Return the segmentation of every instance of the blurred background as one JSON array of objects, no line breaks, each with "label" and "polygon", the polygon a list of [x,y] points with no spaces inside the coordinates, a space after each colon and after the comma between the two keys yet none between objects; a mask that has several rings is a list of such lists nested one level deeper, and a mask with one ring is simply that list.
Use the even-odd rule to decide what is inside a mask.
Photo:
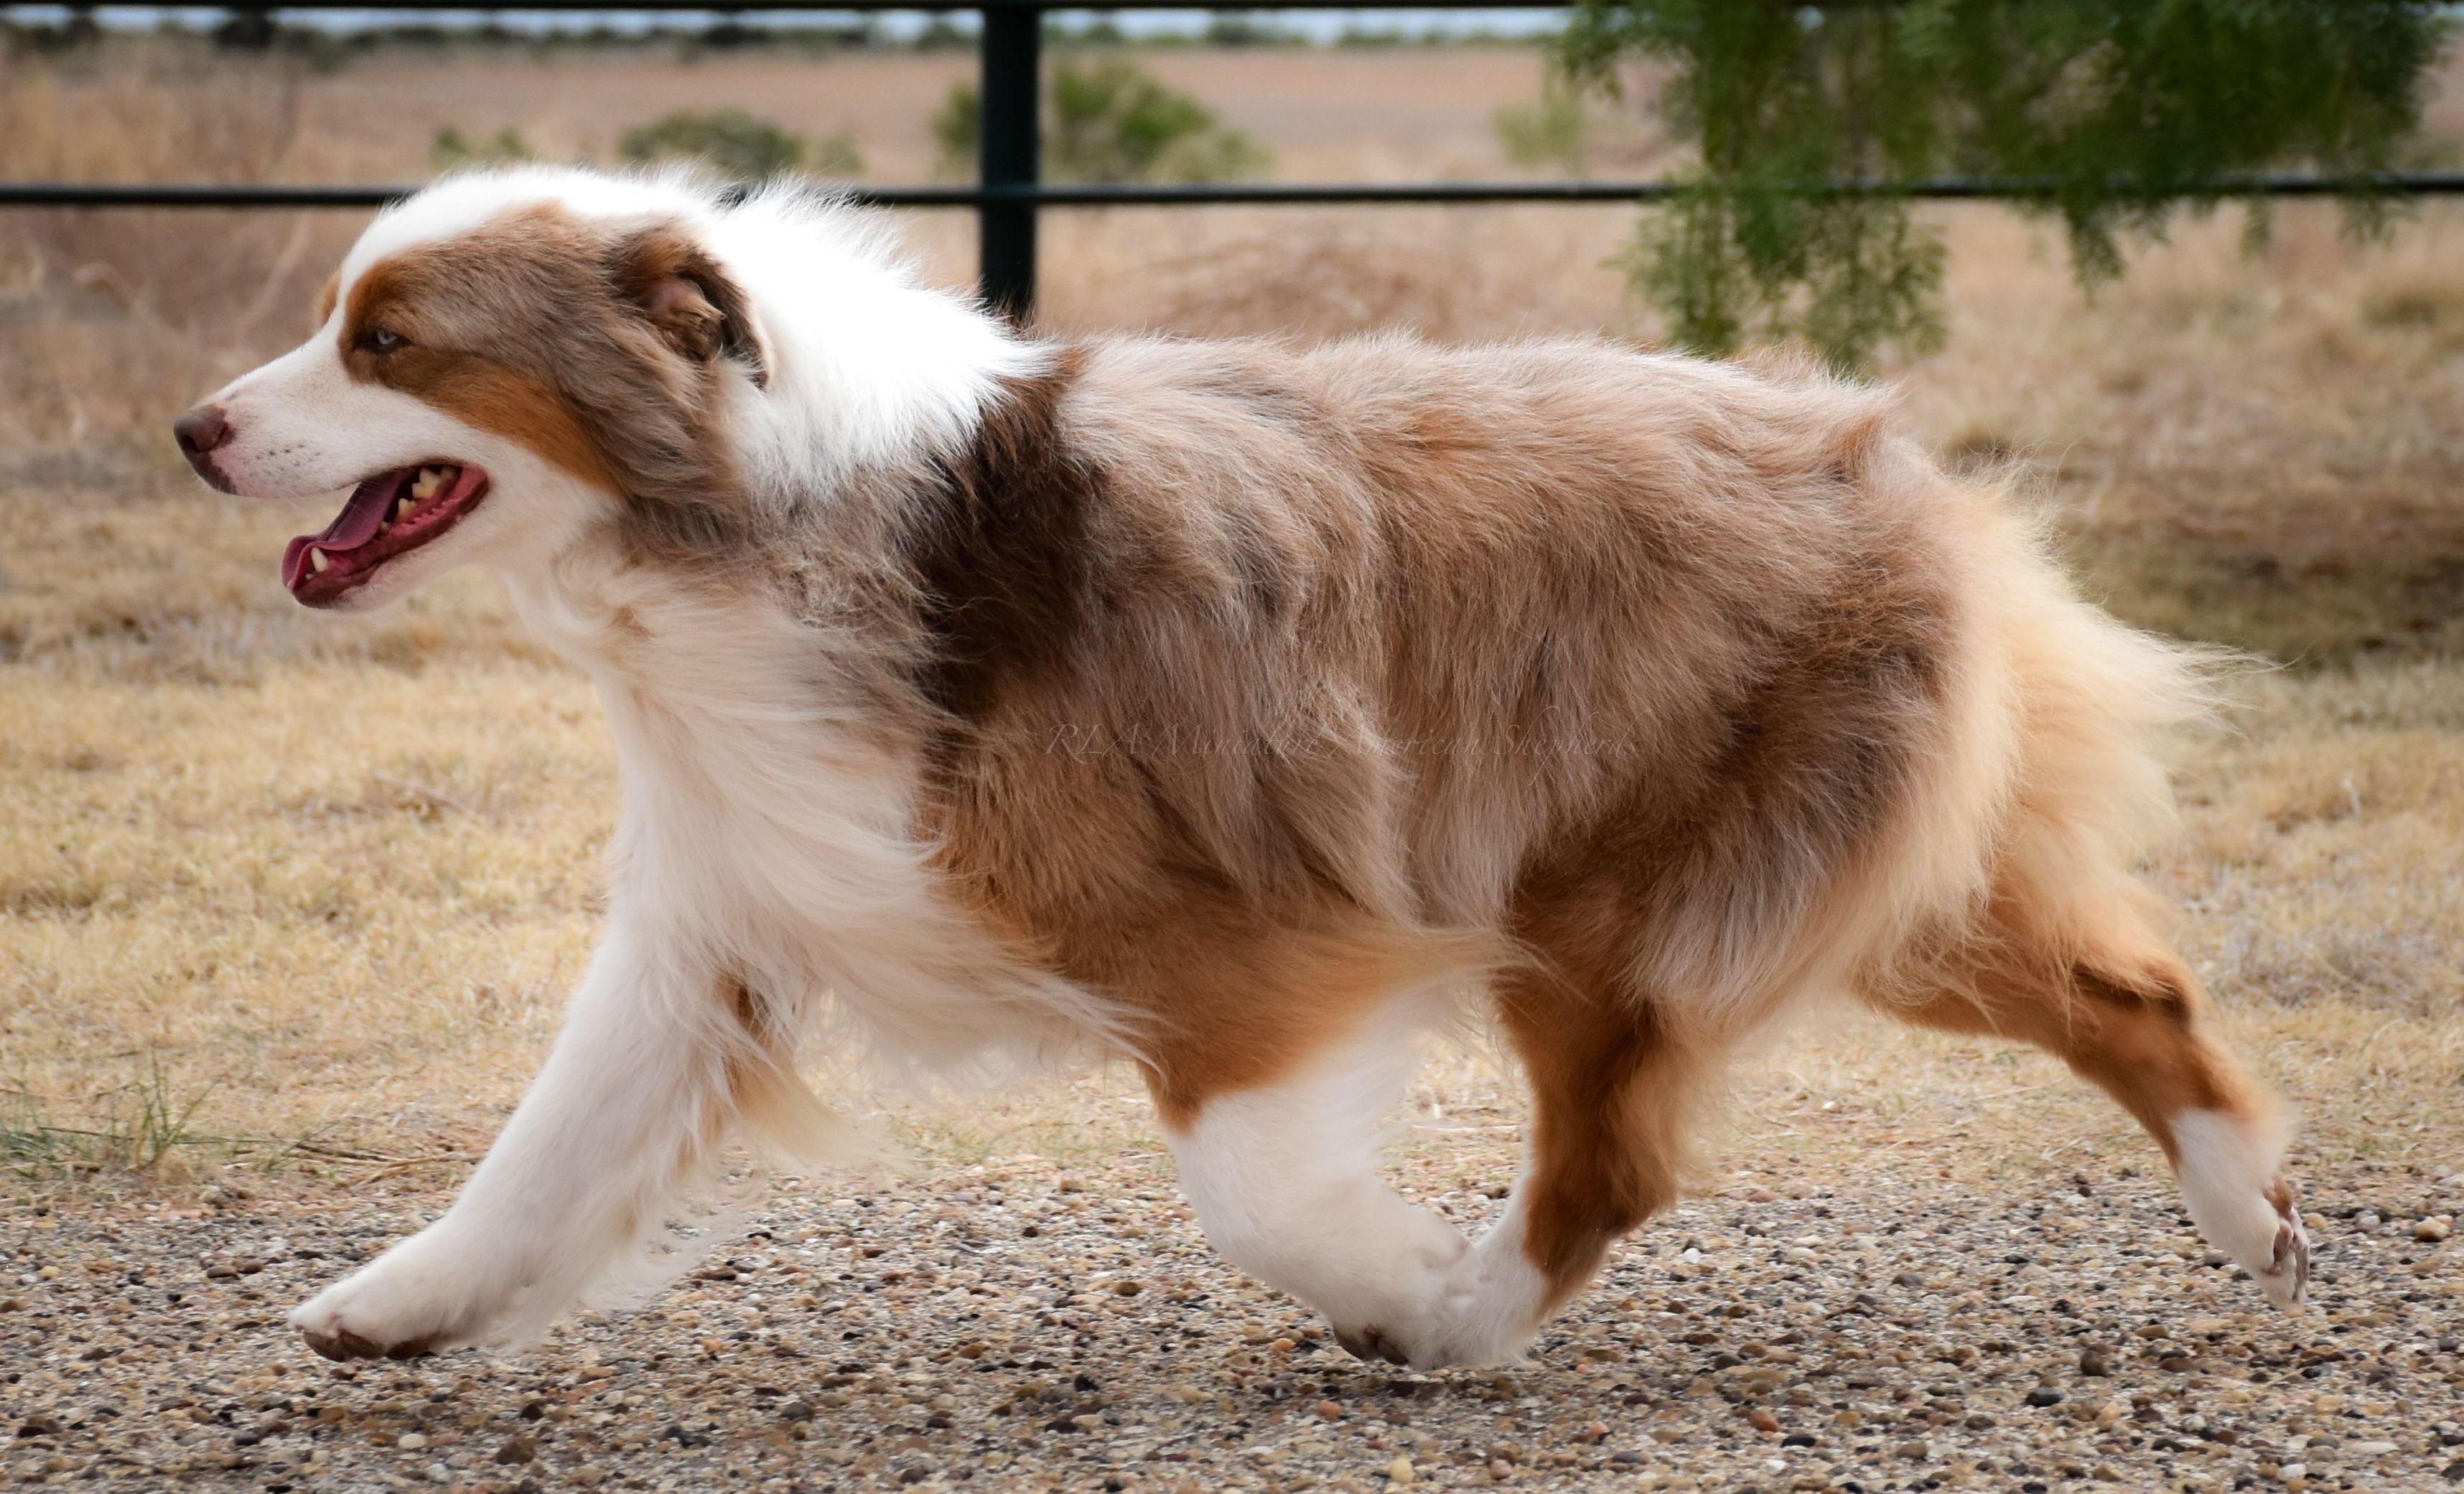
[{"label": "blurred background", "polygon": [[[176,1165],[300,1166],[302,1138],[438,1156],[476,1147],[532,1066],[587,942],[613,792],[608,748],[583,681],[519,636],[488,583],[467,576],[368,619],[305,613],[275,582],[282,538],[325,517],[203,493],[170,450],[169,416],[307,332],[312,297],[367,212],[0,209],[0,1091],[17,1167],[32,1178]],[[1873,339],[1854,362],[1901,389],[1908,421],[1952,465],[2003,481],[2048,516],[2091,592],[2134,623],[2253,653],[2235,733],[2185,756],[2191,834],[2162,869],[2196,962],[2288,1082],[2354,1147],[2397,1146],[2464,1085],[2455,1006],[2464,982],[2464,199],[2394,199],[2373,236],[2332,199],[2162,211],[2118,241],[2118,274],[2082,290],[2063,221],[2004,202],[1913,203],[1910,221],[1940,250],[1931,338]],[[744,178],[789,171],[869,185],[972,181],[977,69],[973,15],[285,12],[15,7],[0,38],[0,181],[404,185],[475,160],[631,163],[690,157]],[[1704,166],[1699,119],[1662,95],[1687,58],[1639,46],[1593,50],[1589,89],[1570,84],[1564,11],[1054,12],[1045,30],[1045,175],[1109,182],[1679,180]],[[1680,331],[1641,273],[1661,209],[1605,205],[1050,209],[1043,214],[1041,329],[1320,338],[1395,326],[1447,341],[1578,333],[1659,344]],[[2464,145],[2457,61],[2443,50],[2420,71],[2401,165],[2441,167]],[[933,279],[963,291],[977,273],[970,212],[889,213]]]}]

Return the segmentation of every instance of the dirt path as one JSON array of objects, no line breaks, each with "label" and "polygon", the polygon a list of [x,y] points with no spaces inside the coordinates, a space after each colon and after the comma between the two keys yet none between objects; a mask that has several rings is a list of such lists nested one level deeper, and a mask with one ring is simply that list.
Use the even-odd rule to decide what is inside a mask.
[{"label": "dirt path", "polygon": [[[0,1474],[16,1483],[84,1482],[187,1490],[935,1488],[1370,1490],[1398,1485],[1799,1490],[2032,1489],[2443,1488],[2464,1479],[2464,1269],[2437,1235],[2464,1182],[2399,1162],[2309,1162],[2319,1269],[2311,1312],[2286,1320],[2193,1240],[2162,1171],[2093,1157],[2035,1161],[1982,1183],[1932,1140],[1786,1182],[1793,1156],[1763,1156],[1645,1232],[1514,1371],[1415,1375],[1350,1360],[1297,1304],[1251,1285],[1214,1259],[1152,1150],[1089,1166],[1023,1154],[941,1164],[861,1193],[790,1180],[713,1258],[645,1307],[573,1322],[529,1352],[337,1368],[306,1354],[281,1322],[290,1306],[441,1205],[442,1194],[294,1180],[255,1196],[61,1194],[0,1223]],[[1405,1159],[1406,1186],[1469,1226],[1500,1207],[1478,1180],[1506,1176],[1510,1132]]]}]

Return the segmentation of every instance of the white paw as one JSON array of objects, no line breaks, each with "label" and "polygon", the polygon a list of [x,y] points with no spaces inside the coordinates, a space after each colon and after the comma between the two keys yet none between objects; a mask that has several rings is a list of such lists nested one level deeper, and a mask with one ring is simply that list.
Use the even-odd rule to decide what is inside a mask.
[{"label": "white paw", "polygon": [[1547,1282],[1523,1254],[1520,1213],[1511,1209],[1470,1249],[1463,1252],[1420,1285],[1417,1292],[1374,1322],[1336,1326],[1337,1340],[1355,1356],[1427,1370],[1452,1365],[1487,1366],[1518,1362],[1539,1328],[1547,1292]]},{"label": "white paw", "polygon": [[2309,1273],[2309,1246],[2290,1186],[2277,1172],[2284,1146],[2279,1135],[2265,1124],[2219,1111],[2200,1110],[2175,1115],[2170,1124],[2179,1153],[2178,1174],[2185,1202],[2203,1238],[2242,1263],[2275,1306],[2290,1310],[2303,1304]]},{"label": "white paw", "polygon": [[391,1248],[375,1261],[294,1310],[289,1320],[313,1351],[328,1359],[378,1358],[404,1359],[488,1340],[491,1329],[506,1316],[512,1293],[502,1288],[503,1274],[484,1267],[433,1227]]}]

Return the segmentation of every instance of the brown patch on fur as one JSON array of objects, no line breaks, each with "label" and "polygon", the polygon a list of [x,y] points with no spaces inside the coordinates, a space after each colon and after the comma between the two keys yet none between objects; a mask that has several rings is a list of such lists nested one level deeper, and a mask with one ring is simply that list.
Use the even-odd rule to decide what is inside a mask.
[{"label": "brown patch on fur", "polygon": [[967,450],[936,467],[927,504],[918,515],[913,562],[921,595],[920,621],[929,638],[923,692],[935,705],[962,718],[983,714],[1001,689],[1028,690],[1067,650],[1092,595],[1087,533],[1092,510],[1102,501],[1103,473],[1062,443],[1057,428],[1057,404],[1080,373],[1081,355],[1065,348],[1045,373],[1013,383],[987,411]]},{"label": "brown patch on fur", "polygon": [[1996,897],[1981,936],[1937,959],[1903,990],[1874,996],[1877,1009],[1922,1026],[2028,1043],[2051,1052],[2112,1096],[2146,1129],[2172,1161],[2179,1158],[2169,1121],[2187,1110],[2214,1110],[2257,1120],[2270,1111],[2267,1097],[2207,1029],[2204,998],[2193,977],[2172,953],[2135,923],[2086,932],[2085,937],[2049,938],[2035,909],[2021,905],[2008,890]]},{"label": "brown patch on fur", "polygon": [[[735,537],[745,519],[741,479],[720,424],[730,368],[767,378],[746,299],[679,223],[583,221],[550,204],[511,211],[478,227],[371,265],[351,286],[340,339],[343,362],[352,377],[400,389],[476,427],[522,444],[566,472],[622,496],[628,532],[648,550],[671,556],[708,554]],[[393,352],[378,352],[371,337],[380,326],[407,341]]]}]

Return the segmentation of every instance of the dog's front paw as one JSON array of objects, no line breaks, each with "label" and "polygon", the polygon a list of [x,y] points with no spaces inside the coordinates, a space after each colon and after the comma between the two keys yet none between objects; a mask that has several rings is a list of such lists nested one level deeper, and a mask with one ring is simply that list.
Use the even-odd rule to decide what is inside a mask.
[{"label": "dog's front paw", "polygon": [[1354,1325],[1335,1324],[1337,1340],[1355,1357],[1429,1370],[1457,1365],[1490,1366],[1519,1362],[1539,1328],[1547,1284],[1520,1252],[1520,1221],[1510,1219],[1496,1231],[1431,1275],[1413,1299],[1378,1321]]},{"label": "dog's front paw", "polygon": [[294,1311],[289,1319],[311,1350],[327,1359],[383,1358],[403,1359],[487,1341],[509,1304],[495,1285],[500,1274],[485,1268],[431,1230],[396,1246],[368,1265],[316,1296]]}]

